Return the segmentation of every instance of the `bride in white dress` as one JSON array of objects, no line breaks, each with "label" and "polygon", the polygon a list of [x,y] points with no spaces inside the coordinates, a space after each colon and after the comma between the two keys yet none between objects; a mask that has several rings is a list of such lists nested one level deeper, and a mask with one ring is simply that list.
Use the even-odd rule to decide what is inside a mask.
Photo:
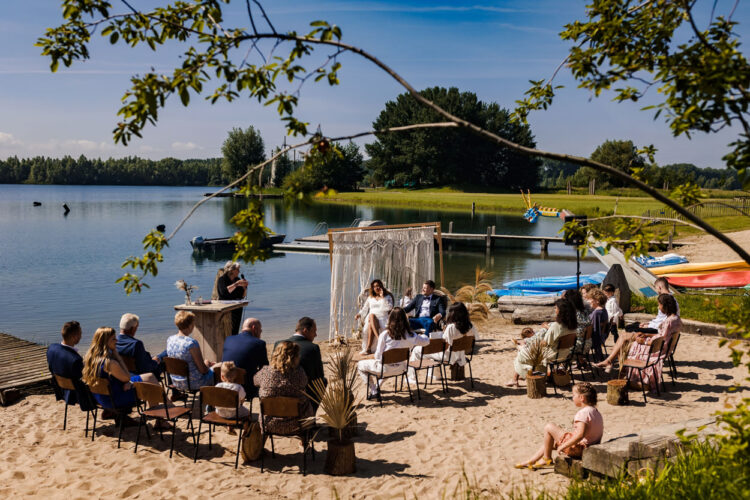
[{"label": "bride in white dress", "polygon": [[376,279],[371,282],[369,289],[369,295],[363,307],[355,317],[356,320],[361,317],[365,317],[365,325],[363,333],[363,345],[362,354],[367,354],[371,353],[375,346],[381,331],[387,327],[388,316],[394,305],[394,300],[393,296],[384,286],[381,280]]}]

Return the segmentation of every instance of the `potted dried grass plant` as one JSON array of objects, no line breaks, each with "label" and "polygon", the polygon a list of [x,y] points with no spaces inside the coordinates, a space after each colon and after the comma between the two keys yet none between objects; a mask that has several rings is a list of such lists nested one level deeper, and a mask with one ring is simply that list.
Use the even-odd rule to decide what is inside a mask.
[{"label": "potted dried grass plant", "polygon": [[333,475],[342,475],[354,473],[356,469],[356,460],[354,443],[351,439],[356,433],[356,426],[357,418],[356,411],[357,403],[354,398],[353,388],[357,378],[356,365],[353,361],[353,352],[350,347],[345,346],[332,352],[330,358],[333,374],[327,387],[322,380],[314,380],[312,387],[312,393],[310,397],[318,403],[322,413],[320,417],[329,430],[328,447],[324,469],[326,473]]},{"label": "potted dried grass plant", "polygon": [[527,397],[534,399],[541,398],[546,396],[546,368],[543,362],[551,357],[555,354],[540,337],[532,337],[527,340],[525,348],[527,357],[527,364],[533,367],[527,374],[526,380],[527,384]]},{"label": "potted dried grass plant", "polygon": [[611,405],[625,405],[629,402],[627,380],[624,376],[624,371],[623,367],[631,347],[633,341],[629,340],[624,343],[618,355],[618,378],[607,381],[607,402]]}]

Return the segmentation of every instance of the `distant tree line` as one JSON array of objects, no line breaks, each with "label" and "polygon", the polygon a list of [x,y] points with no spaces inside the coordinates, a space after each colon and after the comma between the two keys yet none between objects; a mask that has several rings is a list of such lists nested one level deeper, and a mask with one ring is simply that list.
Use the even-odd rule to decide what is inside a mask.
[{"label": "distant tree line", "polygon": [[69,156],[61,158],[38,157],[19,159],[15,156],[0,161],[0,183],[9,184],[27,183],[32,184],[110,185],[175,185],[179,186],[220,185],[226,180],[222,172],[222,158],[181,160],[173,158],[166,158],[159,160],[146,159],[132,156],[118,159],[89,159],[82,155],[76,159]]},{"label": "distant tree line", "polygon": [[[629,173],[639,171],[639,176],[650,185],[663,189],[671,189],[688,182],[696,184],[701,188],[730,190],[741,189],[741,184],[738,179],[737,171],[733,169],[702,168],[688,163],[671,164],[663,166],[648,164],[644,158],[638,154],[632,141],[611,140],[603,143],[592,153],[591,158]],[[572,187],[588,187],[590,180],[595,178],[597,189],[624,186],[621,181],[587,167],[580,168],[574,164],[544,159],[540,172],[540,187],[550,189],[565,189],[569,182]]]}]

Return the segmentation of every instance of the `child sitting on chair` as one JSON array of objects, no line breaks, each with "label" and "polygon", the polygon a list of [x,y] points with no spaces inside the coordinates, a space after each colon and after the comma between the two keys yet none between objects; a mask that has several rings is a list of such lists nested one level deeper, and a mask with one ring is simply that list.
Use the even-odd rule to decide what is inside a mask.
[{"label": "child sitting on chair", "polygon": [[590,383],[582,382],[575,385],[573,389],[573,401],[576,406],[581,408],[574,417],[574,428],[572,432],[567,432],[555,424],[549,423],[545,426],[543,444],[533,456],[525,462],[515,464],[514,468],[529,468],[534,470],[552,465],[552,449],[571,457],[580,458],[584,449],[600,442],[603,434],[603,418],[595,406],[597,401],[596,391]]},{"label": "child sitting on chair", "polygon": [[532,328],[526,327],[521,332],[521,339],[513,338],[512,341],[515,345],[520,347],[525,345],[527,339],[532,337],[536,334]]},{"label": "child sitting on chair", "polygon": [[[217,384],[216,387],[228,389],[235,391],[239,393],[239,417],[242,418],[250,415],[250,410],[242,404],[245,401],[246,395],[244,388],[241,384],[243,382],[240,369],[236,367],[234,361],[226,361],[221,364],[221,378],[222,382]],[[227,419],[232,419],[236,418],[237,409],[233,407],[216,407],[215,409],[218,415]]]}]

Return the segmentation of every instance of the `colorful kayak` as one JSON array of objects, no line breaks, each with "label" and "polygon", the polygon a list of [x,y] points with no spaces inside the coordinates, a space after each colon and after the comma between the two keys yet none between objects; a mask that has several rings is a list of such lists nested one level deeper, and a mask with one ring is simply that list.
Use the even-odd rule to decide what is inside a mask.
[{"label": "colorful kayak", "polygon": [[[503,283],[503,287],[511,289],[533,290],[547,292],[557,292],[570,289],[575,289],[577,286],[577,280],[575,275],[569,276],[558,276],[544,277],[520,280]],[[580,284],[600,284],[606,275],[604,271],[592,274],[580,276]]]},{"label": "colorful kayak", "polygon": [[693,288],[737,288],[744,287],[750,283],[750,271],[724,271],[722,272],[716,272],[693,276],[688,276],[668,277],[667,279],[671,285],[675,286]]},{"label": "colorful kayak", "polygon": [[560,295],[555,292],[544,291],[546,290],[522,289],[515,288],[509,289],[503,288],[501,289],[495,289],[488,293],[499,297],[512,296],[516,297],[531,296],[551,296],[549,297]]},{"label": "colorful kayak", "polygon": [[659,267],[650,269],[653,274],[661,276],[669,274],[723,271],[731,271],[750,270],[750,264],[744,261],[741,260],[737,261],[710,262],[696,263],[690,263]]},{"label": "colorful kayak", "polygon": [[687,258],[678,254],[670,253],[660,257],[644,256],[635,257],[634,260],[644,267],[648,268],[668,266],[686,263],[689,262]]}]

